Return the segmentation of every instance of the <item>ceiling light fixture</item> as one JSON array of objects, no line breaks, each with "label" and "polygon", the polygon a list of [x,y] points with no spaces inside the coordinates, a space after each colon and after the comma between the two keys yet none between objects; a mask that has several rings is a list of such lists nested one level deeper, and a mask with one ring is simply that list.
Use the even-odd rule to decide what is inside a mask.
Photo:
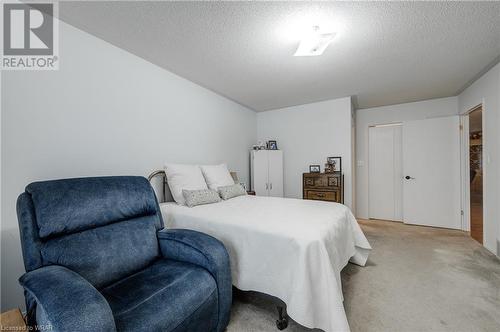
[{"label": "ceiling light fixture", "polygon": [[317,56],[322,54],[334,38],[337,33],[321,33],[319,27],[320,26],[313,26],[312,31],[304,36],[300,42],[294,56]]}]

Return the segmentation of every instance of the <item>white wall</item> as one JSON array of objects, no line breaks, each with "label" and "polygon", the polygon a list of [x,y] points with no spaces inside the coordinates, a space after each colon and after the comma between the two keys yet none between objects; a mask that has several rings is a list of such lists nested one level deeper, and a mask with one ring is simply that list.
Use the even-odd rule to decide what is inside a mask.
[{"label": "white wall", "polygon": [[257,117],[258,139],[263,141],[273,139],[277,140],[278,146],[284,152],[284,191],[286,197],[302,198],[302,173],[309,171],[309,165],[320,164],[322,172],[328,156],[341,156],[343,171],[345,175],[345,204],[351,207],[353,203],[352,194],[352,175],[351,116],[351,97],[337,99],[291,107],[258,113]]},{"label": "white wall", "polygon": [[368,218],[368,198],[369,194],[368,189],[368,130],[369,126],[415,120],[457,114],[458,97],[450,97],[423,101],[364,109],[356,110],[356,213],[356,217],[366,219]]},{"label": "white wall", "polygon": [[247,183],[249,171],[249,148],[256,140],[256,116],[255,112],[175,75],[107,43],[61,22],[60,27],[60,71],[2,72],[1,155],[2,159],[1,218],[1,310],[23,305],[23,297],[17,279],[24,271],[15,208],[16,198],[31,181],[70,177],[129,174],[134,175],[146,175],[154,169],[161,168],[164,162],[208,163],[227,162],[230,169],[238,171],[241,179]]},{"label": "white wall", "polygon": [[483,200],[484,209],[483,224],[484,237],[483,241],[486,248],[500,256],[500,248],[497,248],[497,239],[500,241],[500,174],[500,63],[486,73],[473,84],[460,94],[458,101],[458,106],[460,114],[466,113],[472,108],[482,103],[483,107],[483,133],[484,177],[483,183],[484,187]]}]

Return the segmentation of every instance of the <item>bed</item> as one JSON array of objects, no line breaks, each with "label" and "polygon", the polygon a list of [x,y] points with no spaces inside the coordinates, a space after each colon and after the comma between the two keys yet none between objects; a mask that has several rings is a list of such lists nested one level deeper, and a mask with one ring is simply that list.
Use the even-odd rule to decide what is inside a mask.
[{"label": "bed", "polygon": [[350,210],[345,205],[328,202],[294,199],[252,196],[248,195],[237,197],[218,203],[197,206],[191,208],[172,202],[161,203],[160,207],[167,228],[185,228],[200,231],[216,237],[224,243],[229,253],[231,262],[233,285],[241,290],[262,292],[276,297],[286,303],[288,315],[301,325],[311,328],[319,328],[325,331],[349,331],[349,325],[344,311],[340,272],[349,261],[362,266],[366,263],[371,247]]}]

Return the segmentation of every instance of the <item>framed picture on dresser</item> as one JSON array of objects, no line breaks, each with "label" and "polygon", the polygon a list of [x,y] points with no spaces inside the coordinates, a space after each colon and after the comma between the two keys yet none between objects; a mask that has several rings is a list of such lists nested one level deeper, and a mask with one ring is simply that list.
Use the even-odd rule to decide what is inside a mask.
[{"label": "framed picture on dresser", "polygon": [[320,165],[310,165],[309,168],[309,172],[312,173],[320,173]]},{"label": "framed picture on dresser", "polygon": [[332,166],[330,168],[331,170],[331,172],[342,172],[342,162],[341,157],[328,157],[327,159],[327,163]]}]

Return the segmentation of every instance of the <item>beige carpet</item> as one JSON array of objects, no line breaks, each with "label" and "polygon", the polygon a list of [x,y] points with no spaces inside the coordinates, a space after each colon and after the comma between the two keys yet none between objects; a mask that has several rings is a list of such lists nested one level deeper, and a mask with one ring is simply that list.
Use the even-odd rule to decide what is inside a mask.
[{"label": "beige carpet", "polygon": [[[350,264],[343,270],[342,275],[346,313],[353,332],[384,331],[500,331],[500,261],[463,232],[407,225],[392,222],[378,221],[361,221],[361,226],[372,246],[373,250],[366,267],[360,267]],[[277,314],[271,298],[254,293],[238,292],[235,298],[228,332],[243,331],[278,331],[275,326]],[[311,331],[291,321],[286,331]]]}]

